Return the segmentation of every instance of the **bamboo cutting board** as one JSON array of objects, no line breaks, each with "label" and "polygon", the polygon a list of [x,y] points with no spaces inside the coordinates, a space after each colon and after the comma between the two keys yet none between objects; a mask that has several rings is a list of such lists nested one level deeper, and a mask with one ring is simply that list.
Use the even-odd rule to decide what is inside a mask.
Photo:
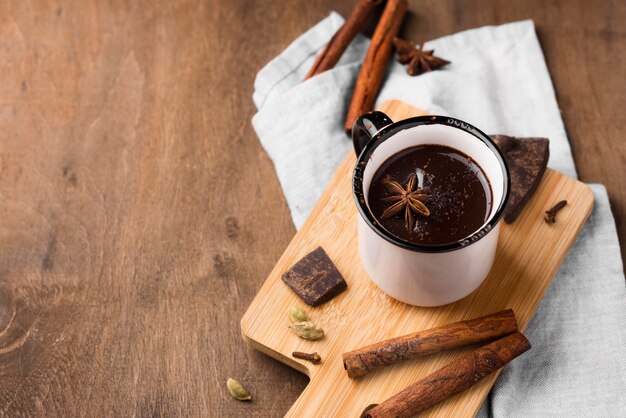
[{"label": "bamboo cutting board", "polygon": [[[311,381],[287,414],[292,417],[358,417],[367,406],[382,401],[470,350],[460,349],[406,362],[377,371],[357,380],[349,379],[343,367],[341,354],[374,342],[452,322],[477,317],[508,308],[514,309],[521,330],[525,329],[546,290],[593,208],[592,190],[580,182],[548,169],[536,192],[514,224],[502,224],[495,263],[484,283],[468,297],[456,303],[436,308],[413,307],[394,300],[376,287],[361,265],[357,247],[357,212],[351,191],[351,179],[355,158],[352,152],[338,171],[305,224],[291,242],[241,320],[242,335],[251,346],[308,375]],[[348,289],[332,300],[317,308],[307,307],[282,281],[280,276],[302,257],[319,245],[323,247],[348,282]],[[470,389],[434,407],[422,416],[453,417],[474,416],[497,378],[494,373]],[[326,337],[319,341],[308,341],[298,338],[288,327],[287,308],[293,305],[305,308],[314,322],[324,329]],[[380,108],[395,121],[423,113],[399,101],[388,101]],[[569,203],[558,215],[556,224],[549,225],[543,221],[544,211],[563,198]],[[320,366],[290,357],[293,351],[318,352],[322,358]],[[533,356],[532,349],[524,355]]]}]

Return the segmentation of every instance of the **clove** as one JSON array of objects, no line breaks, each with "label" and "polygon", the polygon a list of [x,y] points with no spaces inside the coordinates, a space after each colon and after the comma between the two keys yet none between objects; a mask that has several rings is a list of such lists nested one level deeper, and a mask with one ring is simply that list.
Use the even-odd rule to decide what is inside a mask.
[{"label": "clove", "polygon": [[292,356],[296,358],[306,360],[311,362],[314,364],[319,364],[321,361],[321,357],[317,352],[311,353],[298,352],[294,352],[293,351]]},{"label": "clove", "polygon": [[566,200],[562,200],[556,204],[550,209],[546,211],[545,210],[546,215],[544,219],[546,223],[551,224],[555,223],[557,213],[568,204]]}]

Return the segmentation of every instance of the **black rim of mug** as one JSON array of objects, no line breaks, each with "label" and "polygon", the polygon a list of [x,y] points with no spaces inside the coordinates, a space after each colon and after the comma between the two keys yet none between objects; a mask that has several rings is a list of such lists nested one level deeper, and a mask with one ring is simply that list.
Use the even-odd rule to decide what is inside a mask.
[{"label": "black rim of mug", "polygon": [[[390,124],[377,132],[367,144],[359,156],[353,174],[353,193],[357,207],[362,218],[376,233],[387,241],[402,248],[417,252],[435,253],[451,251],[466,247],[478,241],[494,228],[502,217],[510,194],[510,175],[508,167],[501,152],[489,136],[471,124],[452,117],[434,115],[414,117]],[[399,238],[382,227],[371,212],[365,200],[363,188],[363,174],[370,157],[377,147],[401,131],[422,125],[436,125],[449,126],[467,132],[482,141],[495,155],[501,167],[504,179],[503,184],[503,196],[494,215],[478,230],[469,236],[451,243],[435,245],[418,244]]]}]

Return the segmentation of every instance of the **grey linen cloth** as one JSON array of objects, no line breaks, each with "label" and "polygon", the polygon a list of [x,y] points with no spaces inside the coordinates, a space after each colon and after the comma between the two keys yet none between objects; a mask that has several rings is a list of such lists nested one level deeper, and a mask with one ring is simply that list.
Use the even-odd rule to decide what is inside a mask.
[{"label": "grey linen cloth", "polygon": [[[602,185],[591,185],[596,201],[591,217],[551,285],[525,332],[534,348],[505,368],[480,411],[479,416],[512,417],[577,416],[626,417],[626,288],[616,231],[606,191]],[[413,77],[407,75],[404,67],[395,62],[390,65],[377,102],[399,99],[434,114],[450,115],[472,123],[486,132],[520,136],[542,136],[550,138],[551,155],[548,166],[576,178],[575,167],[550,78],[532,21],[523,21],[495,27],[485,27],[448,36],[427,43],[426,48],[453,62],[442,70]],[[253,98],[258,110],[252,122],[261,142],[274,164],[296,227],[300,228],[338,167],[353,147],[343,131],[344,118],[359,68],[370,41],[358,35],[334,69],[302,82],[316,55],[343,22],[341,16],[333,13],[300,37],[258,73]]]}]

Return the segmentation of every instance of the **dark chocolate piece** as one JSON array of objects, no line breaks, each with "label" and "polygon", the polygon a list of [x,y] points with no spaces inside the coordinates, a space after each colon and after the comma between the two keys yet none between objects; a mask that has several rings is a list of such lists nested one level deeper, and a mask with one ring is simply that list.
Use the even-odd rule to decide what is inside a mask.
[{"label": "dark chocolate piece", "polygon": [[317,306],[330,300],[346,289],[347,285],[341,274],[321,246],[319,247],[304,257],[283,274],[282,279],[301,299],[311,306]]},{"label": "dark chocolate piece", "polygon": [[508,165],[511,177],[511,191],[509,201],[504,216],[504,221],[510,224],[515,220],[537,188],[546,170],[549,156],[549,140],[546,138],[539,138],[533,137],[523,138],[511,137],[503,135],[493,135],[492,138],[501,150]]}]

